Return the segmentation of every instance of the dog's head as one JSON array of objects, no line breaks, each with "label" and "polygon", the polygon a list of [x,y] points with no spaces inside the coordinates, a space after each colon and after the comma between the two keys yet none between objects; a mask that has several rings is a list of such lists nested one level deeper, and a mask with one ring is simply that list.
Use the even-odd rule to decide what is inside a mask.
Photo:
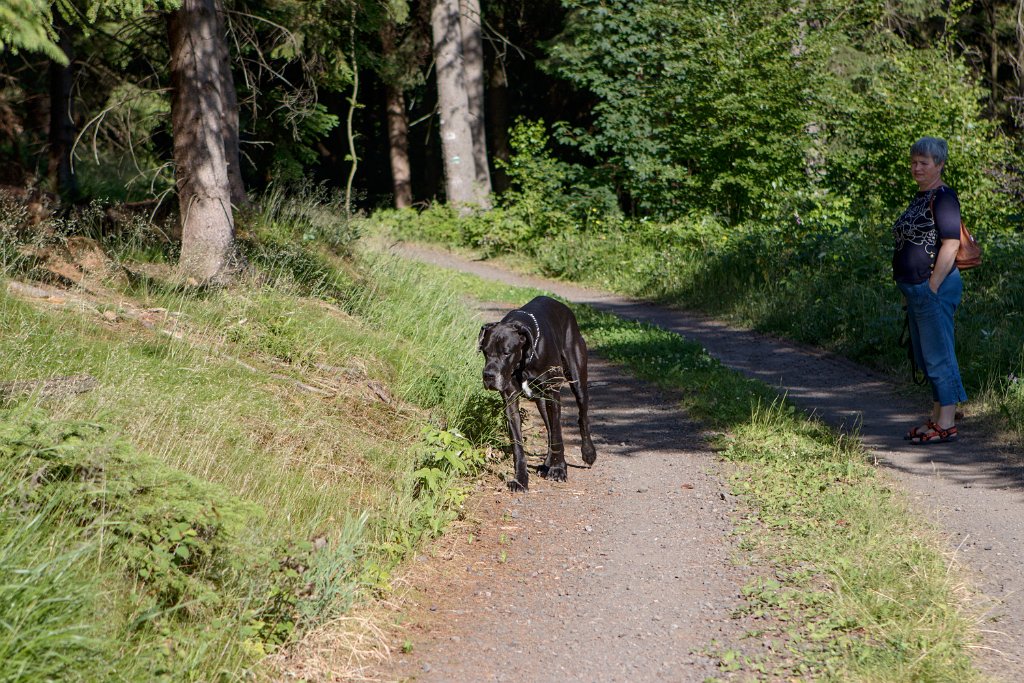
[{"label": "dog's head", "polygon": [[478,348],[484,354],[485,362],[482,374],[484,388],[501,392],[512,390],[515,385],[513,374],[522,362],[532,343],[530,330],[523,323],[514,320],[510,322],[489,323],[482,326],[478,339]]}]

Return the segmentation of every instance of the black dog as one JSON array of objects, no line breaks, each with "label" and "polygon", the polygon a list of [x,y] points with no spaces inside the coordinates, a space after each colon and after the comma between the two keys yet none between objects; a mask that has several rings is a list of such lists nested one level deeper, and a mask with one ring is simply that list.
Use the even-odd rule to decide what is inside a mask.
[{"label": "black dog", "polygon": [[587,348],[571,309],[550,297],[538,296],[519,309],[509,312],[500,322],[484,324],[480,331],[477,345],[484,355],[483,382],[486,389],[498,391],[502,397],[512,442],[515,465],[515,479],[507,482],[511,491],[524,491],[528,489],[528,475],[523,447],[522,428],[519,409],[519,395],[525,395],[536,403],[548,434],[548,446],[546,460],[539,472],[548,479],[565,482],[567,476],[561,430],[560,387],[567,379],[577,402],[582,443],[582,458],[588,465],[596,461],[596,452],[591,437],[588,417]]}]

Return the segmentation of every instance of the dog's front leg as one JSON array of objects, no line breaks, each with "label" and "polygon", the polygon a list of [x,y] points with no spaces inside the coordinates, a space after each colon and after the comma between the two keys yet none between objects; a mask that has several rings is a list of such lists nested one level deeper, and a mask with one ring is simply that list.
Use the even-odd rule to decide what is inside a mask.
[{"label": "dog's front leg", "polygon": [[528,490],[528,473],[524,449],[521,420],[518,397],[515,393],[503,394],[505,413],[511,438],[515,470],[515,479],[506,482],[510,491],[517,492]]}]

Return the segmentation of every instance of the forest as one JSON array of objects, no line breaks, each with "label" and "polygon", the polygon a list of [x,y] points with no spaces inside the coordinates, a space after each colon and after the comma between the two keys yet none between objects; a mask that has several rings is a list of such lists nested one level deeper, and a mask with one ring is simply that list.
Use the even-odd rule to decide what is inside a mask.
[{"label": "forest", "polygon": [[[428,242],[552,277],[677,306],[838,354],[900,379],[909,375],[906,351],[897,344],[904,315],[891,276],[892,224],[916,189],[907,164],[911,143],[925,135],[946,138],[951,152],[944,179],[960,196],[964,220],[984,248],[984,265],[964,275],[965,300],[957,319],[957,350],[973,415],[1014,449],[1024,442],[1024,288],[1018,274],[1024,241],[1024,0],[392,0],[0,0],[0,276],[11,284],[0,297],[0,578],[26,570],[33,580],[0,586],[0,601],[32,627],[23,638],[0,638],[0,657],[23,668],[3,680],[207,680],[302,674],[293,655],[360,605],[384,598],[404,563],[461,516],[471,480],[493,466],[487,452],[504,438],[497,400],[479,388],[474,320],[438,276],[382,259],[373,240]],[[928,638],[907,634],[905,681],[933,665]],[[18,291],[52,304],[76,307],[65,315],[23,303]],[[87,383],[54,395],[41,377]],[[811,673],[848,674],[832,658]],[[45,594],[62,596],[59,610],[39,606]],[[947,679],[966,680],[958,654]]]}]

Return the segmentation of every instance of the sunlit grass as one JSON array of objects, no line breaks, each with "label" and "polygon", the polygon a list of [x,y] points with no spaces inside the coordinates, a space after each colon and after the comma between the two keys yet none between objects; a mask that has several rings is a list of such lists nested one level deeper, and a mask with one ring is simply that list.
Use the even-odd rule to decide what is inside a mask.
[{"label": "sunlit grass", "polygon": [[[3,406],[5,421],[26,410],[24,429],[77,429],[74,425],[99,424],[121,444],[112,450],[91,440],[68,442],[67,458],[87,458],[80,482],[70,481],[55,506],[72,505],[112,469],[114,457],[150,462],[160,476],[213,486],[214,509],[251,505],[243,526],[212,535],[224,564],[211,564],[210,584],[218,600],[200,607],[185,594],[178,605],[156,608],[136,565],[111,560],[110,529],[124,522],[117,509],[80,523],[79,536],[63,534],[60,520],[31,527],[16,496],[31,488],[31,472],[4,478],[13,488],[0,497],[1,532],[23,530],[28,540],[4,555],[1,569],[30,577],[50,572],[36,593],[21,592],[0,621],[20,610],[25,638],[0,637],[0,648],[30,654],[0,658],[0,678],[18,680],[15,667],[34,659],[21,679],[146,680],[165,674],[176,680],[232,679],[257,673],[260,659],[311,629],[321,630],[354,602],[387,592],[393,568],[458,514],[465,475],[480,465],[432,476],[433,489],[423,491],[414,472],[430,458],[430,437],[455,428],[484,443],[502,426],[478,380],[474,345],[478,323],[450,288],[401,261],[373,256],[345,257],[322,245],[340,243],[317,234],[314,242],[282,251],[266,242],[250,243],[252,271],[231,288],[190,292],[156,275],[107,283],[99,295],[72,289],[51,300],[18,297],[0,288],[0,356],[4,382],[35,382],[89,374],[98,384],[88,392],[68,395],[17,394]],[[62,615],[48,644],[26,646],[34,618],[46,630],[50,612],[36,609],[37,596],[50,589]],[[267,213],[280,223],[273,229],[295,231],[306,214],[280,205]],[[65,677],[60,666],[76,653],[64,631],[82,642],[78,669]],[[186,493],[173,504],[186,521],[199,509]],[[34,272],[25,261],[10,262],[6,275],[24,279]],[[174,543],[171,530],[156,528],[153,543]],[[0,465],[20,451],[0,447]],[[136,248],[114,251],[129,265]],[[52,647],[62,648],[51,657],[32,655]],[[322,233],[334,224],[312,226]]]}]

